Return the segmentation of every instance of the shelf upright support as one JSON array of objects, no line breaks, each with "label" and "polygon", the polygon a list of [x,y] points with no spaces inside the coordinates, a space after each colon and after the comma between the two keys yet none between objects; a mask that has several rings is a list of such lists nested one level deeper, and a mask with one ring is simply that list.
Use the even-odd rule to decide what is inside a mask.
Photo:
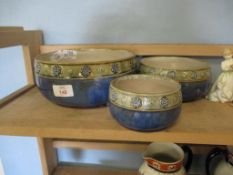
[{"label": "shelf upright support", "polygon": [[56,149],[53,146],[53,139],[52,139],[37,137],[37,139],[39,150],[41,162],[43,175],[51,175],[54,171],[58,164],[58,161]]}]

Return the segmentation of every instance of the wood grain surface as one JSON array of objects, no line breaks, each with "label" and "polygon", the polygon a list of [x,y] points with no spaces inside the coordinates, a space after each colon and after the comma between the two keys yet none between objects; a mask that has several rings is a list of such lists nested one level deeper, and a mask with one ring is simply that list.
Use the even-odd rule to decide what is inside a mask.
[{"label": "wood grain surface", "polygon": [[112,168],[97,167],[93,166],[58,166],[55,170],[53,174],[54,175],[79,175],[83,174],[88,175],[138,175],[140,174],[136,171],[138,170],[128,170]]},{"label": "wood grain surface", "polygon": [[227,145],[233,145],[233,106],[230,104],[225,104],[210,102],[204,99],[193,102],[185,103],[182,106],[182,113],[174,125],[167,129],[157,132],[139,132],[130,130],[123,127],[113,119],[107,107],[94,108],[90,109],[69,108],[56,105],[44,98],[37,88],[33,88],[21,96],[17,98],[0,109],[0,135],[15,135],[32,136],[54,138],[60,138],[88,140],[99,140],[139,142],[164,141],[180,143]]},{"label": "wood grain surface", "polygon": [[137,55],[146,56],[157,55],[188,56],[222,56],[223,54],[224,49],[228,48],[233,50],[233,45],[207,44],[80,44],[76,45],[42,45],[40,48],[41,53],[44,53],[53,51],[61,49],[67,49],[88,48],[102,48],[121,49],[125,49],[133,52]]},{"label": "wood grain surface", "polygon": [[32,59],[40,53],[40,49],[39,48],[43,41],[42,34],[42,32],[37,30],[33,30],[31,31],[14,31],[4,32],[0,32],[0,48],[13,46],[20,45],[25,45],[29,46],[30,51],[30,55]]}]

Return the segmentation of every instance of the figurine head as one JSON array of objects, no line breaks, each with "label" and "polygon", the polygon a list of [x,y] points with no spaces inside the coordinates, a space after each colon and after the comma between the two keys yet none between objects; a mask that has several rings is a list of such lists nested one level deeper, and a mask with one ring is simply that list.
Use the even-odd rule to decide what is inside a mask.
[{"label": "figurine head", "polygon": [[225,59],[226,60],[222,61],[221,66],[222,70],[225,71],[233,71],[233,54],[231,50],[229,49],[225,49],[223,55],[223,56]]},{"label": "figurine head", "polygon": [[232,50],[227,48],[228,49],[224,49],[223,56],[225,59],[232,59],[233,58],[233,54]]}]

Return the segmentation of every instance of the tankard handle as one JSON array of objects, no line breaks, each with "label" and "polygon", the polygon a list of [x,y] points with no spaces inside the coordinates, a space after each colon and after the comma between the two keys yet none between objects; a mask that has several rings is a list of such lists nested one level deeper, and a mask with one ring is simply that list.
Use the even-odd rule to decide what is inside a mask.
[{"label": "tankard handle", "polygon": [[185,154],[187,154],[187,158],[184,166],[187,173],[189,170],[190,170],[192,162],[193,157],[193,153],[189,146],[185,145],[184,145],[180,148],[182,148]]},{"label": "tankard handle", "polygon": [[219,148],[214,148],[207,156],[205,164],[206,169],[206,173],[207,175],[211,175],[210,170],[211,161],[217,156],[222,154],[223,155],[224,155],[227,160],[227,151]]}]

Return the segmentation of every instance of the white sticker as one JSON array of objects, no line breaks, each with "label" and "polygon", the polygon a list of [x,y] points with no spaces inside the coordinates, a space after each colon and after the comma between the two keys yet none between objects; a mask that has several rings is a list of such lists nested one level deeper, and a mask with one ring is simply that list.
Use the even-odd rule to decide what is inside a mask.
[{"label": "white sticker", "polygon": [[53,92],[56,97],[73,97],[74,95],[72,85],[53,85]]}]

